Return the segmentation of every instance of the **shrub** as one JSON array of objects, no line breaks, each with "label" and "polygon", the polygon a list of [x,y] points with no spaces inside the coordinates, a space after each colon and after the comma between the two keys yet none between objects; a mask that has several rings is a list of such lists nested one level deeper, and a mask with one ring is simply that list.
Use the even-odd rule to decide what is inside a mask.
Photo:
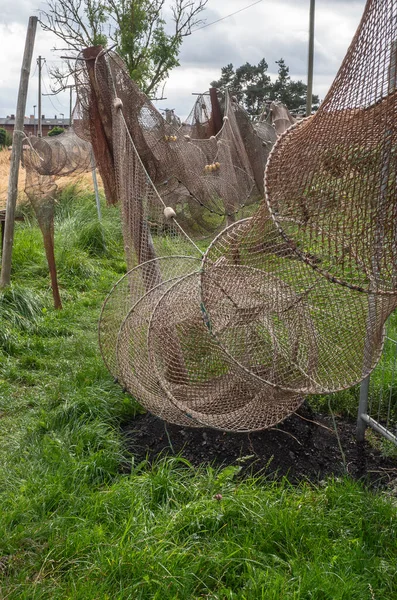
[{"label": "shrub", "polygon": [[48,133],[48,136],[55,136],[64,133],[64,128],[58,126],[54,126]]},{"label": "shrub", "polygon": [[12,145],[12,137],[4,128],[0,128],[0,147],[7,147],[11,145]]}]

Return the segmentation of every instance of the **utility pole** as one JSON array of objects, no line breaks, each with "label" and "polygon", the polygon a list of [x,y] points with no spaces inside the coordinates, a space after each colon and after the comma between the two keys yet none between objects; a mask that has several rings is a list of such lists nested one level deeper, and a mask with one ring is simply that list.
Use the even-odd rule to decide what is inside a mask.
[{"label": "utility pole", "polygon": [[314,34],[315,12],[315,0],[310,0],[309,34],[308,62],[308,72],[307,91],[306,112],[306,116],[310,116],[312,109],[313,76],[314,49]]},{"label": "utility pole", "polygon": [[36,105],[33,106],[34,110],[34,114],[33,129],[33,133],[35,137],[36,133]]},{"label": "utility pole", "polygon": [[42,97],[41,88],[41,79],[42,65],[45,61],[45,59],[40,56],[39,56],[37,60],[38,68],[38,76],[39,80],[38,91],[38,137],[42,137],[42,110],[41,101]]},{"label": "utility pole", "polygon": [[73,97],[73,88],[77,88],[76,84],[71,84],[73,85],[66,85],[60,88],[55,92],[54,93],[42,94],[45,96],[54,96],[68,89],[70,90],[69,105],[69,127],[73,126],[72,125],[72,119]]},{"label": "utility pole", "polygon": [[5,229],[2,257],[2,267],[1,272],[0,287],[3,288],[10,285],[12,252],[14,236],[15,214],[15,209],[17,200],[19,167],[22,152],[23,136],[21,132],[23,131],[28,88],[31,64],[38,19],[36,16],[31,16],[29,20],[25,45],[18,96],[15,123],[12,146],[6,210]]}]

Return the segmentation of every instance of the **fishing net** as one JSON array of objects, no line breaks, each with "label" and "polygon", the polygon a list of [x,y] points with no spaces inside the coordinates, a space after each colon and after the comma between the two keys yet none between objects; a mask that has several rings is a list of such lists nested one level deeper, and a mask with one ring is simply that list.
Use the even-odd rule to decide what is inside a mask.
[{"label": "fishing net", "polygon": [[378,361],[382,347],[385,320],[396,305],[395,297],[372,296],[331,282],[298,257],[296,252],[282,239],[264,205],[253,218],[240,221],[228,228],[214,240],[204,256],[201,274],[201,297],[212,334],[221,348],[250,376],[280,389],[308,394],[327,393],[350,387],[368,375]]},{"label": "fishing net", "polygon": [[[99,329],[101,350],[110,371],[150,412],[175,423],[244,432],[272,426],[297,409],[306,394],[328,393],[352,386],[370,374],[382,351],[385,321],[397,304],[395,149],[397,13],[394,2],[368,1],[361,24],[324,104],[314,116],[297,124],[278,103],[271,106],[272,127],[264,119],[253,125],[238,104],[226,94],[221,104],[221,126],[215,131],[220,116],[206,96],[199,97],[189,119],[178,129],[167,123],[129,79],[119,57],[95,49],[84,52],[86,96],[96,101],[116,183],[116,193],[121,203],[125,249],[130,271],[114,288],[104,304]],[[266,198],[250,218],[240,219],[242,207],[263,192]],[[81,103],[80,125],[88,139],[90,104]],[[279,137],[267,161],[264,189],[260,182],[268,152],[279,132]],[[203,252],[195,242],[206,234],[209,239]]]},{"label": "fishing net", "polygon": [[[75,115],[76,131],[85,139],[91,141],[103,182],[110,179],[104,189],[111,188],[112,202],[117,194],[128,195],[128,191],[120,190],[115,181],[115,154],[121,146],[119,138],[115,143],[113,134],[115,113],[112,106],[115,97],[121,102],[124,125],[146,172],[165,203],[175,210],[179,224],[195,240],[204,238],[211,239],[229,223],[241,216],[244,207],[260,200],[263,195],[263,172],[268,153],[264,148],[251,123],[248,115],[226,94],[221,106],[218,98],[213,94],[213,102],[218,108],[218,122],[214,117],[209,96],[199,96],[189,117],[183,125],[167,121],[129,77],[124,64],[116,54],[110,53],[97,57],[94,51],[87,49],[79,60],[83,66],[80,72],[78,86],[79,107]],[[128,188],[128,180],[124,185]]]},{"label": "fishing net", "polygon": [[79,138],[71,129],[56,136],[44,138],[33,136],[29,138],[29,144],[24,145],[23,162],[26,171],[25,192],[35,212],[43,237],[47,260],[49,265],[55,308],[61,308],[61,302],[58,287],[54,251],[54,201],[57,188],[56,179],[60,177],[81,174],[92,169],[93,156],[90,144]]},{"label": "fishing net", "polygon": [[397,247],[396,150],[397,138],[396,118],[397,106],[396,79],[397,57],[397,4],[391,0],[370,0],[367,4],[362,20],[337,76],[324,101],[314,116],[295,125],[281,137],[274,148],[266,173],[266,199],[276,224],[285,240],[301,257],[328,278],[360,290],[382,294],[395,294],[397,281]]}]

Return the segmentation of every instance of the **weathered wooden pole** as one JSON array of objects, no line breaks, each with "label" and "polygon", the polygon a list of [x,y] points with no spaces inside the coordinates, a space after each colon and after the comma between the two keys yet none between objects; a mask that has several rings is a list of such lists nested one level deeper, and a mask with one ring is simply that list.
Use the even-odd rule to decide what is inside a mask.
[{"label": "weathered wooden pole", "polygon": [[[111,83],[109,71],[106,65],[106,60],[103,54],[103,50],[101,46],[96,46],[82,50],[82,58],[85,59],[88,78],[87,84],[89,87],[89,118],[90,136],[96,163],[101,176],[108,205],[114,205],[118,202],[116,181],[114,170],[114,164],[112,130],[112,107],[105,104],[96,77],[95,65],[98,59],[103,67],[103,72],[110,90]],[[104,91],[109,93],[109,89]]]},{"label": "weathered wooden pole", "polygon": [[315,12],[315,0],[310,0],[309,34],[308,64],[307,96],[306,103],[306,116],[310,116],[312,109],[312,102],[313,80],[314,49],[314,34]]},{"label": "weathered wooden pole", "polygon": [[212,111],[212,115],[213,135],[216,135],[221,129],[223,124],[221,110],[219,102],[216,88],[210,88],[209,92],[210,94],[211,107]]},{"label": "weathered wooden pole", "polygon": [[10,285],[13,239],[14,241],[15,212],[18,190],[18,180],[23,141],[23,137],[21,133],[23,130],[31,63],[38,18],[32,15],[29,20],[21,72],[21,76],[17,104],[15,126],[13,134],[7,202],[6,207],[5,230],[2,258],[2,265],[0,283],[0,288]]}]

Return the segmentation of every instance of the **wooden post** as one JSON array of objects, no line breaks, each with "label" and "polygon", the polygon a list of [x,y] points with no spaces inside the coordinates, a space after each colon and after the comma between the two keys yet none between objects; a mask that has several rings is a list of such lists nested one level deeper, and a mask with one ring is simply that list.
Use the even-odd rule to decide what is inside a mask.
[{"label": "wooden post", "polygon": [[52,291],[53,295],[54,304],[54,308],[58,310],[62,309],[62,304],[58,284],[57,277],[57,273],[55,259],[53,236],[53,227],[50,231],[42,229],[45,251],[50,273]]},{"label": "wooden post", "polygon": [[70,85],[72,86],[69,86],[70,90],[70,94],[69,111],[69,126],[71,129],[72,125],[72,120],[73,100],[73,96],[72,91],[74,86]]},{"label": "wooden post", "polygon": [[212,112],[212,119],[214,131],[215,136],[222,128],[223,123],[222,118],[221,111],[217,94],[217,88],[210,88],[209,93],[210,91],[210,96]]},{"label": "wooden post", "polygon": [[310,0],[310,12],[309,35],[308,65],[307,97],[306,106],[306,116],[310,116],[312,108],[312,101],[313,79],[314,48],[314,33],[315,11],[315,0]]},{"label": "wooden post", "polygon": [[[114,171],[113,144],[112,135],[112,115],[110,106],[105,106],[96,78],[95,67],[97,59],[104,68],[104,73],[109,77],[106,67],[105,57],[103,55],[98,58],[102,51],[102,46],[96,46],[82,50],[82,56],[86,63],[88,77],[89,93],[89,110],[91,134],[91,138],[95,159],[97,165],[101,176],[108,206],[117,204],[118,199],[116,189],[117,188]],[[109,87],[112,83],[108,80]]]},{"label": "wooden post", "polygon": [[7,202],[6,208],[5,231],[2,259],[2,266],[0,282],[0,287],[3,288],[10,284],[12,253],[14,234],[15,211],[18,191],[18,184],[19,168],[22,152],[23,138],[21,132],[23,130],[31,63],[38,18],[32,15],[29,20],[22,66],[16,113],[15,127],[13,135]]}]

